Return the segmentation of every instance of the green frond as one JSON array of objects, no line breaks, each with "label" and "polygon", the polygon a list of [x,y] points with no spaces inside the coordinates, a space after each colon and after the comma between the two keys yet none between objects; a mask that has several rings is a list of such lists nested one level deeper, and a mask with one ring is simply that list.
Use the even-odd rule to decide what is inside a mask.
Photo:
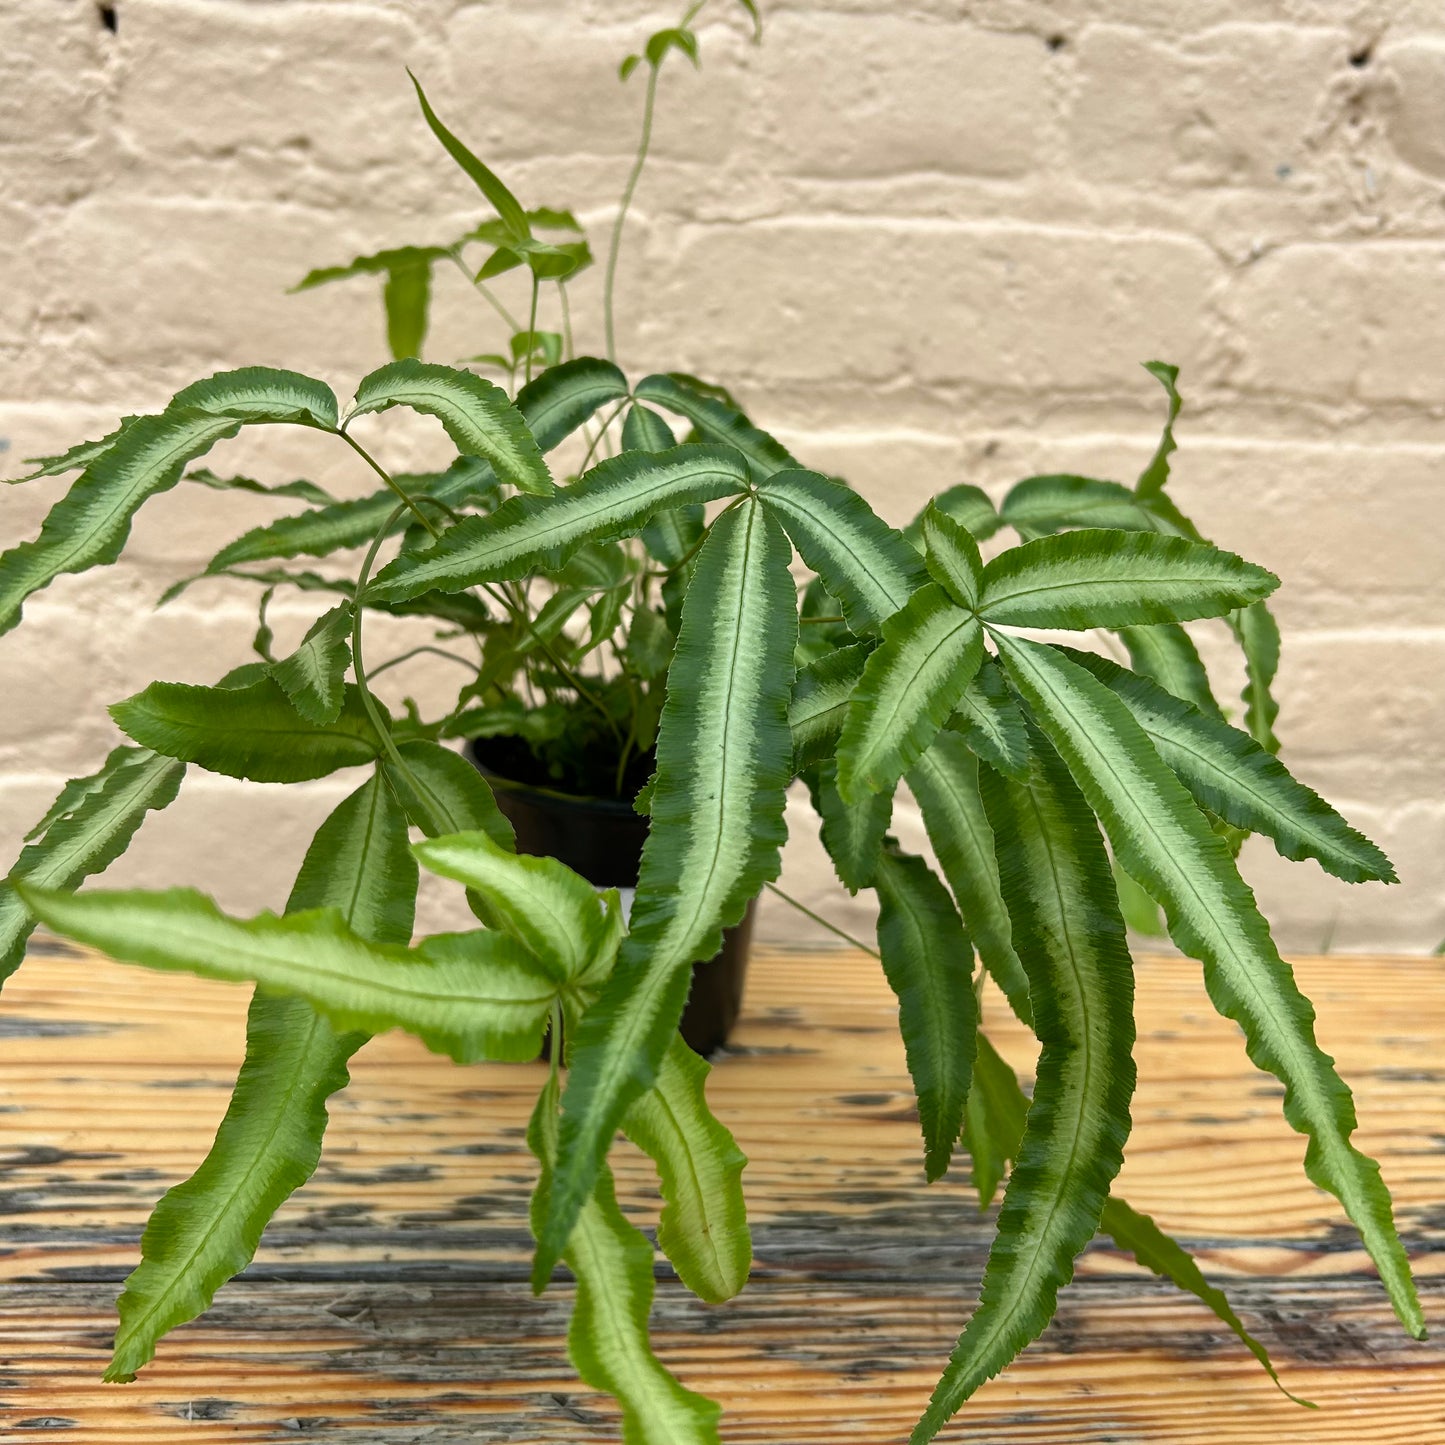
[{"label": "green frond", "polygon": [[984,967],[1005,994],[1014,1013],[1025,1023],[1031,1022],[1028,979],[1013,945],[1011,924],[1001,888],[993,833],[986,815],[980,791],[978,760],[957,734],[944,729],[906,775],[908,785],[919,805],[928,837]]},{"label": "green frond", "polygon": [[1280,659],[1281,639],[1278,625],[1272,613],[1264,603],[1258,602],[1230,615],[1227,620],[1244,657],[1246,672],[1246,683],[1241,696],[1246,706],[1246,727],[1259,744],[1271,753],[1278,752],[1280,744],[1272,729],[1280,708],[1272,690]]},{"label": "green frond", "polygon": [[657,453],[670,450],[678,444],[674,432],[660,415],[650,408],[635,402],[628,409],[623,428],[622,445],[624,450],[636,450]]},{"label": "green frond", "polygon": [[882,644],[870,655],[853,695],[837,749],[839,790],[846,802],[858,802],[866,790],[878,791],[890,787],[919,759],[960,703],[983,658],[982,632],[976,616],[956,606],[936,583],[929,583],[916,592],[906,606],[882,625]]},{"label": "green frond", "polygon": [[1156,522],[1130,489],[1111,481],[1063,474],[1031,476],[1013,485],[999,509],[1000,520],[1016,529],[1026,541],[1068,528],[1097,528],[1136,531],[1157,531]]},{"label": "green frond", "polygon": [[331,389],[322,382],[293,371],[256,366],[221,372],[196,382],[175,393],[166,411],[180,413],[195,409],[249,423],[294,423],[334,432],[340,418],[337,400]]},{"label": "green frond", "polygon": [[977,756],[1001,773],[1020,780],[1028,770],[1028,748],[1024,718],[996,662],[987,655],[964,694],[949,726],[960,733]]},{"label": "green frond", "polygon": [[[218,1288],[250,1263],[263,1231],[279,1205],[309,1178],[317,1165],[327,1121],[326,1099],[350,1082],[346,1063],[366,1039],[365,1033],[338,1033],[303,1000],[256,992],[248,1017],[245,1061],[212,1148],[194,1175],[162,1196],[142,1238],[142,1263],[129,1277],[119,1301],[120,1322],[107,1380],[130,1380],[152,1357],[162,1335],[208,1308]],[[339,908],[350,930],[373,941],[402,944],[411,938],[417,871],[407,852],[406,823],[384,780],[375,774],[329,816],[310,845],[287,907],[293,911],[329,906]]]},{"label": "green frond", "polygon": [[1156,498],[1161,495],[1170,475],[1169,457],[1178,448],[1172,432],[1182,406],[1182,399],[1177,389],[1178,367],[1162,362],[1146,362],[1143,367],[1165,388],[1169,403],[1167,417],[1156,451],[1138,479],[1136,486],[1137,494],[1142,498]]},{"label": "green frond", "polygon": [[1132,671],[1151,679],[1172,694],[1192,704],[1202,712],[1223,721],[1224,715],[1213,693],[1204,664],[1190,634],[1179,624],[1166,623],[1150,626],[1121,628],[1118,633],[1128,652]]},{"label": "green frond", "polygon": [[517,199],[494,172],[489,169],[436,115],[419,81],[408,69],[425,120],[430,130],[458,166],[472,181],[496,211],[509,236],[518,241],[530,239],[532,234],[527,214]]},{"label": "green frond", "polygon": [[654,1086],[632,1103],[622,1121],[623,1133],[653,1159],[658,1168],[664,1204],[658,1227],[658,1243],[688,1289],[704,1301],[719,1303],[735,1296],[747,1282],[753,1254],[740,1176],[748,1162],[729,1131],[717,1120],[706,1103],[703,1084],[712,1070],[675,1034],[662,1060]]},{"label": "green frond", "polygon": [[300,499],[313,506],[327,506],[335,503],[336,498],[312,482],[302,479],[280,484],[269,485],[243,475],[221,476],[209,468],[201,467],[187,472],[182,479],[218,491],[242,491],[257,495]]},{"label": "green frond", "polygon": [[1324,799],[1293,777],[1275,755],[1265,750],[1252,737],[1101,656],[1060,648],[1061,654],[1093,675],[1124,702],[1157,751],[1201,807],[1238,828],[1270,837],[1282,857],[1295,861],[1313,857],[1327,871],[1348,882],[1398,881],[1391,863],[1371,841],[1351,827]]},{"label": "green frond", "polygon": [[924,511],[922,524],[927,572],[940,585],[957,605],[974,611],[979,606],[983,566],[977,543],[968,530],[931,503]]},{"label": "green frond", "polygon": [[23,476],[9,480],[4,484],[13,485],[84,468],[113,446],[130,424],[139,418],[126,415],[115,430],[96,440],[80,442],[57,455],[28,458],[24,463],[37,469]]},{"label": "green frond", "polygon": [[1145,1267],[1200,1300],[1226,1325],[1254,1356],[1283,1393],[1298,1404],[1315,1407],[1285,1389],[1264,1346],[1247,1330],[1222,1291],[1208,1283],[1192,1256],[1172,1238],[1163,1232],[1151,1217],[1136,1210],[1119,1197],[1111,1197],[1105,1204],[1099,1228],[1118,1248],[1129,1254]]},{"label": "green frond", "polygon": [[154,682],[141,692],[111,707],[110,715],[131,739],[167,757],[194,763],[210,771],[259,782],[294,782],[324,776],[341,768],[370,763],[382,749],[356,688],[348,684],[340,711],[333,721],[322,726],[309,722],[296,711],[280,684],[268,676],[244,687],[230,688]]},{"label": "green frond", "polygon": [[123,746],[113,750],[100,770],[91,776],[68,782],[51,810],[31,834],[8,878],[0,882],[0,984],[19,967],[35,922],[13,885],[21,878],[45,889],[69,889],[106,867],[123,853],[149,811],[163,809],[176,797],[186,765],[142,748]]},{"label": "green frond", "polygon": [[431,741],[418,739],[399,744],[400,767],[388,756],[382,763],[410,823],[429,837],[482,830],[501,847],[512,852],[516,846],[512,825],[500,811],[490,787],[470,761],[448,748]]},{"label": "green frond", "polygon": [[473,831],[439,837],[413,846],[414,853],[427,870],[463,883],[484,899],[490,924],[519,940],[558,986],[599,981],[610,971],[622,933],[621,915],[614,895],[608,908],[588,881],[552,857],[521,855],[498,844],[484,831]]},{"label": "green frond", "polygon": [[1095,1233],[1130,1127],[1129,1106],[1134,1084],[1133,972],[1114,895],[1110,865],[1095,819],[1056,753],[1038,738],[1027,783],[1017,783],[985,770],[982,779],[984,801],[997,843],[1002,888],[1012,922],[1014,944],[1029,979],[1034,1031],[1042,1044],[1033,1096],[984,1275],[979,1303],[911,1440],[916,1445],[931,1440],[977,1388],[1004,1368],[1046,1327],[1054,1312],[1058,1292],[1073,1276],[1074,1262]]},{"label": "green frond", "polygon": [[1230,553],[1176,536],[1107,530],[1084,530],[1048,536],[1006,551],[986,565],[980,614],[989,624],[1075,630],[1181,621],[1224,614],[1266,596],[1278,586],[1278,577]]},{"label": "green frond", "polygon": [[[973,1159],[981,1209],[990,1204],[1006,1163],[1016,1158],[1029,1104],[1014,1071],[980,1031],[964,1139]],[[1284,1393],[1301,1404],[1308,1404],[1284,1389],[1264,1346],[1244,1326],[1223,1292],[1209,1283],[1191,1255],[1150,1218],[1113,1193],[1104,1204],[1098,1229],[1138,1262],[1202,1302],[1240,1339]]]},{"label": "green frond", "polygon": [[269,667],[270,676],[281,686],[293,707],[307,721],[319,727],[334,723],[340,715],[345,697],[345,675],[351,664],[350,636],[353,622],[353,607],[348,601],[327,611],[310,628],[294,652]]},{"label": "green frond", "polygon": [[978,1192],[980,1211],[989,1208],[1008,1165],[1017,1158],[1023,1136],[1029,1101],[1021,1089],[1014,1069],[998,1053],[981,1029],[977,1034],[973,1074],[965,1114],[963,1142],[971,1158],[973,1183]]},{"label": "green frond", "polygon": [[798,468],[800,464],[776,439],[756,427],[736,409],[717,397],[707,396],[675,375],[650,375],[638,383],[633,394],[637,401],[653,403],[690,420],[703,438],[729,446],[745,456],[754,479],[759,481],[779,471]]},{"label": "green frond", "polygon": [[449,248],[438,246],[403,246],[383,250],[354,258],[352,262],[313,269],[288,290],[296,293],[360,275],[385,275],[394,271],[446,258],[450,253]]},{"label": "green frond", "polygon": [[485,459],[502,481],[525,493],[548,496],[555,488],[539,446],[522,415],[502,389],[467,370],[407,359],[390,363],[365,377],[359,385],[347,425],[357,416],[386,410],[399,405],[437,417],[460,453]]},{"label": "green frond", "polygon": [[[384,489],[367,497],[337,502],[254,528],[222,548],[208,563],[205,575],[220,575],[237,566],[298,556],[323,556],[369,543],[396,508],[397,496],[390,489]],[[397,475],[396,483],[424,507],[428,500],[453,508],[487,498],[499,485],[491,466],[477,457],[461,457],[443,473]],[[389,534],[402,533],[415,519],[405,513],[393,522]]]},{"label": "green frond", "polygon": [[115,562],[124,547],[134,514],[147,499],[176,485],[187,465],[223,438],[236,435],[242,422],[197,409],[136,418],[112,445],[97,455],[45,518],[39,536],[0,555],[0,634],[19,623],[23,601],[61,575]]},{"label": "green frond", "polygon": [[613,363],[599,358],[581,357],[548,368],[521,389],[514,403],[544,453],[552,450],[593,416],[604,405],[628,396],[627,379]]},{"label": "green frond", "polygon": [[894,790],[868,794],[856,805],[844,804],[836,789],[836,762],[829,758],[808,772],[807,779],[813,805],[821,820],[821,839],[840,880],[853,895],[863,888],[873,886],[876,872],[883,854],[884,840],[891,821],[894,804]]},{"label": "green frond", "polygon": [[869,643],[856,643],[830,651],[798,671],[789,712],[789,723],[793,740],[795,767],[800,771],[830,756],[846,719],[849,704],[872,648]]},{"label": "green frond", "polygon": [[[572,1362],[586,1383],[615,1397],[623,1410],[623,1445],[720,1445],[717,1424],[721,1411],[715,1403],[684,1388],[656,1357],[649,1340],[648,1321],[654,1292],[653,1249],[645,1236],[628,1222],[617,1205],[611,1171],[602,1163],[561,1256],[576,1276],[577,1288],[568,1340]],[[550,1079],[540,1096],[528,1130],[528,1145],[543,1167],[532,1201],[532,1230],[539,1241],[543,1238],[554,1188],[559,1148],[557,1137],[557,1084]]]},{"label": "green frond", "polygon": [[999,636],[1001,654],[1035,718],[1062,755],[1107,831],[1116,859],[1164,905],[1171,935],[1184,952],[1203,961],[1206,984],[1217,1011],[1241,1024],[1251,1060],[1285,1085],[1284,1113],[1291,1126],[1308,1137],[1304,1164],[1309,1178],[1338,1197],[1362,1234],[1402,1323],[1417,1338],[1425,1327],[1405,1253],[1395,1230],[1390,1199],[1376,1163],[1349,1143],[1357,1121],[1350,1091],[1314,1039],[1314,1010],[1297,986],[1229,852],[1122,701],[1089,672],[1045,645]]},{"label": "green frond", "polygon": [[760,487],[759,497],[780,521],[804,562],[817,573],[825,589],[839,601],[850,631],[859,635],[877,632],[884,620],[897,613],[928,578],[915,552],[898,533],[879,518],[859,494],[847,486],[812,472],[791,469],[769,477]]},{"label": "green frond", "polygon": [[398,1027],[416,1035],[429,1048],[464,1063],[480,1059],[521,1060],[535,1058],[557,987],[523,946],[505,934],[488,930],[430,936],[413,949],[367,942],[350,931],[342,912],[333,906],[282,916],[266,913],[245,920],[228,917],[206,896],[192,889],[61,894],[19,884],[23,899],[48,926],[124,962],[227,981],[256,983],[273,992],[303,998],[339,1030],[360,1030],[374,1035]]},{"label": "green frond", "polygon": [[447,530],[437,544],[424,552],[401,555],[379,574],[369,594],[393,602],[433,590],[454,591],[485,581],[520,577],[558,551],[564,556],[585,542],[607,541],[634,534],[657,512],[691,502],[702,502],[739,494],[747,489],[747,471],[742,459],[729,449],[691,444],[657,456],[630,452],[608,459],[548,498],[514,496],[490,516],[469,518]]},{"label": "green frond", "polygon": [[915,517],[903,531],[904,538],[921,554],[924,550],[923,521],[924,513],[931,507],[943,513],[962,526],[979,542],[987,540],[999,530],[1002,523],[988,494],[974,484],[960,483],[937,495]]}]

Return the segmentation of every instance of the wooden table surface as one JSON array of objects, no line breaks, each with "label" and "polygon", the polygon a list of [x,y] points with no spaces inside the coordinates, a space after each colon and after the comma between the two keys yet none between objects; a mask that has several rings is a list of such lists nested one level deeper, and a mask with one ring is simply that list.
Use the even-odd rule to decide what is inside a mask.
[{"label": "wooden table surface", "polygon": [[[532,1300],[526,1282],[525,1204],[534,1173],[521,1133],[541,1075],[536,1064],[456,1068],[396,1034],[372,1041],[353,1062],[353,1086],[338,1098],[318,1175],[281,1212],[249,1273],[224,1289],[209,1316],[172,1334],[136,1385],[101,1385],[119,1284],[137,1258],[139,1232],[156,1197],[201,1161],[223,1110],[242,1048],[245,990],[127,969],[41,941],[0,1001],[0,1440],[62,1439],[70,1445],[213,1440],[371,1445],[616,1441],[614,1408],[576,1382],[563,1353],[565,1286]],[[1051,1328],[1003,1378],[985,1387],[941,1438],[984,1442],[1445,1443],[1445,1345],[1405,1339],[1337,1203],[1302,1180],[1302,1142],[1281,1122],[1278,1086],[1250,1069],[1234,1029],[1210,1013],[1195,964],[1167,959],[1140,961],[1140,1079],[1121,1193],[1192,1247],[1315,1413],[1290,1404],[1205,1309],[1099,1244],[1089,1250]],[[733,1303],[701,1306],[661,1266],[654,1324],[658,1350],[684,1381],[724,1402],[724,1440],[762,1445],[880,1445],[904,1441],[973,1302],[992,1228],[961,1176],[927,1188],[892,1000],[873,961],[858,954],[762,951],[754,955],[745,1018],[708,1089],[752,1162],[745,1176],[757,1254],[752,1282]],[[1445,1327],[1445,965],[1436,959],[1304,959],[1300,978],[1319,1006],[1321,1038],[1356,1088],[1363,1145],[1381,1159],[1433,1324]],[[623,1199],[641,1223],[653,1218],[646,1161],[623,1143],[613,1154]],[[984,1006],[997,1043],[1021,1067],[1033,1057],[995,995]]]}]

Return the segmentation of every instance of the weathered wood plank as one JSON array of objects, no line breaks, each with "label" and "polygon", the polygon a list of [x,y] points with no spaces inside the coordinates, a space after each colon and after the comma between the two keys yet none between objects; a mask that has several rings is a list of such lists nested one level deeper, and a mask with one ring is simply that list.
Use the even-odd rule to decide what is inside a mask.
[{"label": "weathered wood plank", "polygon": [[[284,1209],[248,1276],[226,1288],[210,1316],[173,1334],[137,1385],[102,1387],[114,1298],[153,1200],[204,1156],[241,1054],[245,991],[65,956],[53,947],[31,958],[0,1000],[0,1437],[103,1443],[197,1438],[203,1425],[241,1443],[320,1438],[342,1445],[616,1439],[615,1414],[571,1377],[563,1351],[565,1285],[534,1301],[526,1288],[524,1208],[533,1173],[521,1132],[541,1074],[535,1065],[458,1069],[396,1036],[373,1041],[356,1059],[316,1179]],[[1091,1250],[1048,1335],[967,1408],[950,1437],[1001,1442],[1198,1441],[1251,1442],[1445,1441],[1445,1350],[1405,1340],[1336,1205],[1299,1176],[1300,1143],[1279,1118],[1278,1087],[1250,1070],[1234,1029],[1211,1014],[1193,964],[1149,959],[1140,966],[1140,1088],[1122,1190],[1196,1249],[1282,1363],[1289,1386],[1325,1407],[1309,1414],[1286,1402],[1208,1313],[1101,1247]],[[919,1141],[889,994],[871,960],[844,953],[760,953],[736,1050],[718,1065],[709,1095],[752,1159],[746,1177],[759,1257],[752,1284],[737,1302],[706,1308],[664,1277],[656,1311],[658,1345],[686,1381],[723,1399],[731,1442],[875,1444],[905,1437],[973,1300],[991,1228],[961,1175],[924,1190]],[[1363,1143],[1381,1157],[1433,1317],[1445,1293],[1445,1147],[1439,1112],[1445,1001],[1436,960],[1307,960],[1300,976],[1321,1007],[1320,1037],[1358,1088]],[[621,1145],[615,1155],[623,1197],[641,1223],[656,1217],[647,1161]],[[985,1015],[1009,1057],[1027,1064],[1025,1039],[990,998]]]}]

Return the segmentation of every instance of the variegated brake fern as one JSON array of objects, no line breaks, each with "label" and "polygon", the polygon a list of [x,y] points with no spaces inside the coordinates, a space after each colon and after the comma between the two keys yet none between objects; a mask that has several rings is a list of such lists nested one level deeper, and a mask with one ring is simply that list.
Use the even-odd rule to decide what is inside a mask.
[{"label": "variegated brake fern", "polygon": [[[67,783],[0,888],[0,980],[15,970],[36,922],[131,964],[253,985],[244,1063],[209,1156],[157,1205],[124,1292],[109,1379],[128,1380],[252,1258],[268,1220],[317,1167],[331,1098],[369,1036],[400,1028],[457,1063],[536,1059],[548,1029],[556,1043],[527,1138],[539,1165],[531,1212],[536,1290],[564,1264],[577,1280],[568,1346],[581,1378],[618,1399],[626,1441],[654,1445],[717,1442],[719,1408],[673,1375],[648,1343],[654,1247],[620,1209],[606,1158],[619,1131],[653,1158],[664,1208],[656,1240],[687,1289],[717,1304],[744,1287],[751,1259],[739,1149],[706,1101],[707,1067],[677,1034],[691,972],[778,873],[790,784],[806,788],[843,887],[878,895],[877,947],[918,1099],[923,1176],[937,1180],[964,1150],[984,1207],[1008,1178],[979,1298],[912,1437],[923,1443],[1045,1328],[1080,1254],[1099,1233],[1206,1304],[1272,1372],[1267,1353],[1182,1247],[1112,1190],[1129,1135],[1134,1069],[1133,971],[1124,918],[1161,917],[1256,1064],[1279,1079],[1309,1177],[1336,1196],[1363,1239],[1406,1331],[1423,1335],[1421,1312],[1378,1166],[1353,1145],[1354,1107],[1234,859],[1249,832],[1350,882],[1394,879],[1389,861],[1279,761],[1272,696],[1279,636],[1265,604],[1278,579],[1202,538],[1166,491],[1180,401],[1175,368],[1150,364],[1170,404],[1161,443],[1135,486],[1069,475],[1028,477],[996,502],[970,483],[946,489],[900,531],[843,481],[808,469],[716,387],[677,373],[629,379],[611,359],[572,356],[570,337],[537,330],[538,282],[565,283],[588,259],[567,212],[527,209],[441,121],[417,86],[427,123],[494,211],[464,242],[488,247],[477,285],[513,271],[528,281],[529,325],[496,355],[506,384],[420,358],[434,263],[462,262],[465,244],[385,251],[307,279],[383,275],[393,361],[363,379],[348,410],[316,379],[264,367],[222,373],[185,388],[164,408],[39,464],[33,477],[79,473],[34,538],[0,555],[0,633],[52,579],[115,562],[141,505],[183,481],[255,491],[301,507],[221,547],[204,577],[263,589],[256,660],[204,687],[160,680],[110,709],[125,739],[93,775]],[[357,786],[319,828],[282,912],[230,918],[200,892],[76,890],[120,855],[150,812],[171,802],[189,768],[282,785],[349,771]],[[489,735],[553,743],[581,718],[610,741],[620,791],[630,757],[651,770],[635,804],[651,821],[631,917],[557,861],[522,856],[486,782],[445,740]],[[331,437],[381,482],[372,495],[342,502],[309,482],[263,483],[195,468],[215,445],[252,426],[300,426]],[[399,406],[435,417],[457,453],[445,471],[409,476],[384,470],[355,431],[358,419]],[[414,654],[438,652],[469,667],[454,708],[439,718],[388,709],[371,680]],[[1185,624],[1218,618],[1244,649],[1244,729],[1228,722]],[[980,984],[989,977],[1041,1046],[1031,1098],[980,1027]],[[466,932],[413,938],[420,869],[461,884],[477,920]],[[290,654],[276,657],[264,603],[282,586],[317,595],[316,620]],[[374,657],[363,624],[379,613],[437,633],[405,654]],[[900,787],[921,809],[932,856],[908,855],[889,833]],[[646,47],[649,122],[658,67],[673,50],[697,57],[690,15]],[[1114,655],[1037,639],[1063,632],[1108,640]]]}]

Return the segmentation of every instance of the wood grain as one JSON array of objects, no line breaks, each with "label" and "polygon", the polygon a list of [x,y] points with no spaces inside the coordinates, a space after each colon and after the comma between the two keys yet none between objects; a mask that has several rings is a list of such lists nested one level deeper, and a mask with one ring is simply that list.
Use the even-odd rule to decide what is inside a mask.
[{"label": "wood grain", "polygon": [[[128,970],[42,941],[0,1003],[0,1441],[60,1438],[75,1445],[218,1439],[253,1444],[314,1438],[341,1445],[612,1441],[619,1437],[614,1407],[577,1384],[564,1355],[566,1284],[535,1301],[527,1290],[524,1209],[534,1170],[521,1133],[542,1072],[534,1065],[455,1068],[396,1035],[372,1041],[355,1060],[316,1178],[282,1210],[251,1270],[224,1290],[209,1316],[172,1334],[138,1384],[102,1386],[116,1295],[153,1201],[204,1157],[241,1057],[245,990]],[[1228,1445],[1445,1442],[1445,1348],[1407,1341],[1337,1204],[1301,1177],[1302,1142],[1281,1121],[1278,1086],[1250,1070],[1235,1030],[1211,1013],[1194,964],[1153,958],[1139,965],[1140,1083],[1121,1192],[1188,1243],[1274,1353],[1290,1387],[1322,1407],[1309,1413],[1289,1403],[1210,1314],[1106,1248],[1091,1248],[1046,1337],[970,1403],[943,1438],[1023,1445],[1210,1440]],[[757,1257],[752,1283],[736,1302],[713,1308],[690,1299],[660,1262],[655,1339],[671,1367],[726,1405],[724,1438],[740,1445],[880,1445],[905,1439],[972,1304],[992,1229],[961,1176],[924,1189],[919,1138],[890,996],[872,960],[845,952],[756,953],[736,1049],[717,1063],[709,1096],[752,1160],[746,1175]],[[1433,1321],[1445,1294],[1445,989],[1438,960],[1337,958],[1300,962],[1300,979],[1319,1005],[1321,1038],[1357,1089],[1363,1144],[1381,1159]],[[614,1156],[624,1202],[641,1224],[657,1217],[647,1161],[622,1144]],[[1032,1054],[993,996],[984,1017],[1004,1053],[1025,1069]]]}]

